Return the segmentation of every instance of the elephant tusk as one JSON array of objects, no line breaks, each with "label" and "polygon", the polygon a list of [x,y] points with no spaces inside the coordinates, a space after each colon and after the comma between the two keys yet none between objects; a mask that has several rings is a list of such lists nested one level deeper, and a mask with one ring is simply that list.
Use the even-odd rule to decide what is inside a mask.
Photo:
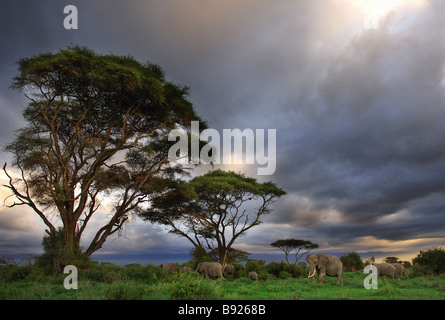
[{"label": "elephant tusk", "polygon": [[315,274],[316,271],[315,268],[312,274],[313,275],[309,275],[308,278],[312,278]]}]

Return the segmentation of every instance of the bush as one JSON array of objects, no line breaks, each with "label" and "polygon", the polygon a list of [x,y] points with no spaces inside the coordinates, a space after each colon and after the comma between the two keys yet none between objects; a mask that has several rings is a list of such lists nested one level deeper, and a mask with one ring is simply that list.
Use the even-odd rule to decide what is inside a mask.
[{"label": "bush", "polygon": [[0,282],[12,282],[25,280],[31,273],[33,271],[33,267],[28,265],[29,266],[16,266],[10,265],[12,266],[4,266],[0,267]]},{"label": "bush", "polygon": [[280,271],[279,276],[280,279],[284,279],[291,278],[292,276],[289,272],[285,271]]},{"label": "bush", "polygon": [[415,263],[410,269],[409,276],[411,277],[424,276],[429,274],[429,272],[427,266],[422,266],[417,263]]},{"label": "bush", "polygon": [[445,248],[431,248],[424,251],[420,251],[418,255],[413,260],[413,264],[417,264],[422,267],[425,274],[432,274],[436,275],[440,274],[445,273]]},{"label": "bush", "polygon": [[78,268],[87,268],[90,266],[91,262],[90,258],[82,253],[80,247],[75,249],[73,255],[67,256],[64,254],[65,232],[63,228],[59,228],[55,233],[55,237],[53,238],[48,235],[44,236],[41,243],[44,253],[41,255],[36,257],[35,262],[35,266],[39,268],[45,269],[45,272],[56,274],[61,273],[65,265],[74,265]]},{"label": "bush", "polygon": [[257,260],[250,260],[246,263],[245,267],[245,271],[246,273],[253,272],[253,271],[259,273],[257,274],[261,273],[261,272],[263,268]]},{"label": "bush", "polygon": [[[293,264],[285,263],[287,262],[282,261],[279,263],[272,261],[265,267],[268,272],[276,277],[282,278],[289,275],[292,277],[299,277],[305,274],[305,272],[306,268],[304,267]],[[282,272],[286,272],[284,273],[282,275]]]},{"label": "bush", "polygon": [[217,287],[215,286],[214,281],[207,281],[202,278],[199,274],[193,273],[179,273],[175,275],[174,274],[172,282],[169,289],[172,299],[179,300],[198,300],[215,299],[221,296],[221,295]]},{"label": "bush", "polygon": [[238,278],[243,277],[246,275],[245,266],[242,264],[238,262],[231,262],[235,269],[233,276],[228,275],[230,276],[225,275],[225,277],[229,277]]},{"label": "bush", "polygon": [[351,252],[346,255],[340,257],[340,259],[343,264],[344,270],[347,271],[352,271],[363,270],[364,266],[364,264],[358,253],[354,252]]},{"label": "bush", "polygon": [[126,267],[124,271],[128,279],[138,281],[142,281],[146,283],[152,283],[159,279],[161,279],[166,276],[165,270],[159,267],[157,267],[151,264],[147,264],[146,266],[134,266]]}]

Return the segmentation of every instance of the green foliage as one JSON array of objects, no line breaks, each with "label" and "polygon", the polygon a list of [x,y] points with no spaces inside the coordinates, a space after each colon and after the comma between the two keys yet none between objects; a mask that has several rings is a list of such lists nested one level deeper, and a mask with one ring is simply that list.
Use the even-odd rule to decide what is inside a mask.
[{"label": "green foliage", "polygon": [[88,256],[83,255],[79,247],[77,247],[71,254],[66,254],[65,247],[65,232],[62,227],[55,231],[54,236],[46,235],[43,238],[41,243],[44,252],[42,255],[35,257],[35,266],[43,269],[50,273],[60,273],[64,266],[69,265],[74,265],[79,268],[88,268],[91,262]]},{"label": "green foliage", "polygon": [[48,272],[57,273],[61,271],[63,267],[70,264],[75,265],[79,268],[85,267],[89,264],[90,260],[87,256],[82,255],[80,248],[78,246],[74,251],[74,253],[68,256],[64,255],[65,239],[65,230],[62,228],[57,229],[53,236],[47,235],[44,236],[41,243],[44,252],[41,256],[36,257],[35,262],[36,267],[45,268]]},{"label": "green foliage", "polygon": [[280,263],[273,261],[268,264],[265,267],[268,273],[269,273],[279,278],[286,277],[284,276],[299,277],[304,275],[307,274],[307,268],[300,266],[301,265],[290,264],[283,261],[279,262]]},{"label": "green foliage", "polygon": [[215,284],[215,281],[207,281],[203,279],[203,277],[198,274],[194,273],[179,273],[174,275],[171,283],[170,284],[169,289],[172,299],[177,300],[199,300],[216,299],[222,295]]},{"label": "green foliage", "polygon": [[257,260],[250,260],[246,262],[245,269],[246,273],[252,272],[253,271],[258,273],[258,274],[262,272],[263,268]]},{"label": "green foliage", "polygon": [[0,269],[0,282],[12,282],[25,280],[31,273],[33,269],[32,266],[20,266],[14,265],[16,266],[1,266]]},{"label": "green foliage", "polygon": [[150,264],[143,266],[133,266],[124,268],[110,263],[102,263],[92,267],[82,270],[82,277],[85,279],[110,284],[119,281],[135,281],[147,284],[153,283],[166,277],[165,271],[161,268]]},{"label": "green foliage", "polygon": [[417,264],[421,266],[424,274],[433,274],[437,275],[440,274],[445,273],[445,248],[431,248],[426,250],[420,251],[419,253],[413,260],[414,267]]},{"label": "green foliage", "polygon": [[[270,265],[282,268],[276,276],[271,275],[257,281],[252,281],[245,276],[207,281],[201,276],[193,272],[168,276],[157,273],[159,268],[151,265],[143,266],[122,267],[108,263],[97,264],[89,269],[79,270],[79,290],[66,290],[63,286],[64,274],[54,275],[44,273],[43,269],[28,265],[24,268],[16,265],[0,266],[0,299],[68,300],[98,300],[102,299],[113,300],[129,300],[190,299],[257,300],[266,299],[287,300],[291,299],[318,300],[322,299],[333,300],[344,299],[377,300],[386,300],[390,299],[399,300],[422,299],[445,300],[445,275],[412,277],[410,272],[410,279],[379,280],[379,288],[375,290],[364,290],[363,281],[366,275],[361,271],[343,273],[344,286],[336,286],[336,277],[325,277],[324,284],[313,283],[307,276],[307,272],[303,272],[297,279],[291,275],[290,269],[285,270],[285,262],[279,263],[275,262],[262,267],[266,270]],[[153,274],[159,274],[158,279],[151,278],[149,281],[142,275],[143,271]],[[98,272],[93,275],[92,270]]]},{"label": "green foliage", "polygon": [[358,253],[354,252],[351,252],[346,255],[340,257],[341,262],[343,263],[343,267],[345,271],[354,271],[361,270],[364,268],[364,264]]},{"label": "green foliage", "polygon": [[144,295],[145,295],[147,291],[147,287],[146,287],[139,283],[134,281],[127,281],[125,282],[115,282],[110,284],[106,289],[103,296],[100,298],[103,300],[141,300]]}]

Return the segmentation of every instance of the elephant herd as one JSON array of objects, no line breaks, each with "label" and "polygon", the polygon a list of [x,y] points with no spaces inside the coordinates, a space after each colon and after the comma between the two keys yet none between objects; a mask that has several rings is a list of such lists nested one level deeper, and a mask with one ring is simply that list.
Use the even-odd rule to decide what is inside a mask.
[{"label": "elephant herd", "polygon": [[[306,259],[309,265],[309,274],[308,278],[312,278],[315,282],[315,273],[318,273],[318,282],[323,282],[324,276],[332,276],[337,277],[337,285],[343,284],[342,275],[343,265],[339,258],[333,255],[320,254],[315,255],[307,254]],[[234,266],[228,263],[225,268],[218,262],[200,262],[197,266],[195,271],[200,273],[207,279],[218,279],[223,278],[223,272],[230,274],[234,274],[235,270]],[[397,276],[409,278],[403,266],[398,263],[382,263],[376,264],[374,260],[369,260],[364,263],[367,264],[371,264],[375,266],[377,270],[377,275],[381,277],[388,276],[394,280]],[[180,272],[187,272],[193,270],[189,267],[181,267],[177,264],[173,263],[164,263],[159,266],[168,274],[171,275]],[[258,281],[258,275],[255,271],[248,273],[248,277],[253,281]]]},{"label": "elephant herd", "polygon": [[[342,277],[342,273],[343,265],[339,258],[333,255],[318,254],[316,255],[309,254],[306,256],[306,260],[309,264],[310,269],[308,277],[313,279],[315,281],[314,277],[316,270],[318,275],[318,281],[322,282],[325,275],[337,277],[337,284],[343,284]],[[404,266],[398,263],[382,263],[376,264],[374,259],[367,261],[367,264],[371,264],[375,266],[377,270],[377,275],[384,279],[384,276],[389,276],[394,280],[398,276],[402,277],[403,275],[407,278],[409,278],[405,270]]]}]

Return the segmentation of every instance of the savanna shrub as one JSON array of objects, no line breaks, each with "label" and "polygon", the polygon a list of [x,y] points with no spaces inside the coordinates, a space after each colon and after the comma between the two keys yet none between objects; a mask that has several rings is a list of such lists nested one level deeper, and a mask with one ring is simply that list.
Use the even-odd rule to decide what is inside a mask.
[{"label": "savanna shrub", "polygon": [[[267,271],[271,274],[277,277],[282,278],[284,277],[282,276],[287,274],[293,277],[298,277],[304,274],[305,270],[305,268],[294,264],[290,264],[286,262],[282,261],[279,263],[272,261],[266,267]],[[284,275],[280,273],[285,272]]]},{"label": "savanna shrub", "polygon": [[207,281],[203,279],[201,275],[194,273],[179,273],[173,276],[173,280],[170,284],[169,290],[171,295],[172,299],[179,300],[199,300],[216,299],[221,295],[218,289],[215,285],[213,280]]},{"label": "savanna shrub", "polygon": [[245,266],[245,272],[248,273],[254,271],[258,273],[258,274],[261,273],[263,267],[260,264],[257,260],[248,260]]},{"label": "savanna shrub", "polygon": [[343,263],[343,267],[345,271],[352,271],[363,270],[364,266],[364,264],[358,253],[354,252],[351,252],[346,255],[340,257],[341,262]]},{"label": "savanna shrub", "polygon": [[280,279],[284,279],[291,278],[292,276],[289,272],[285,271],[280,271],[279,276]]},{"label": "savanna shrub", "polygon": [[445,248],[431,248],[423,251],[421,250],[417,256],[413,260],[413,265],[417,264],[423,267],[423,272],[427,274],[432,274],[436,275],[440,274],[445,273]]},{"label": "savanna shrub", "polygon": [[131,280],[141,281],[147,283],[152,283],[159,279],[163,278],[166,275],[164,270],[151,264],[147,264],[146,266],[134,265],[125,267],[124,270],[127,278]]},{"label": "savanna shrub", "polygon": [[0,267],[0,282],[13,282],[18,281],[25,280],[31,272],[32,272],[33,268],[32,266],[4,266]]}]

